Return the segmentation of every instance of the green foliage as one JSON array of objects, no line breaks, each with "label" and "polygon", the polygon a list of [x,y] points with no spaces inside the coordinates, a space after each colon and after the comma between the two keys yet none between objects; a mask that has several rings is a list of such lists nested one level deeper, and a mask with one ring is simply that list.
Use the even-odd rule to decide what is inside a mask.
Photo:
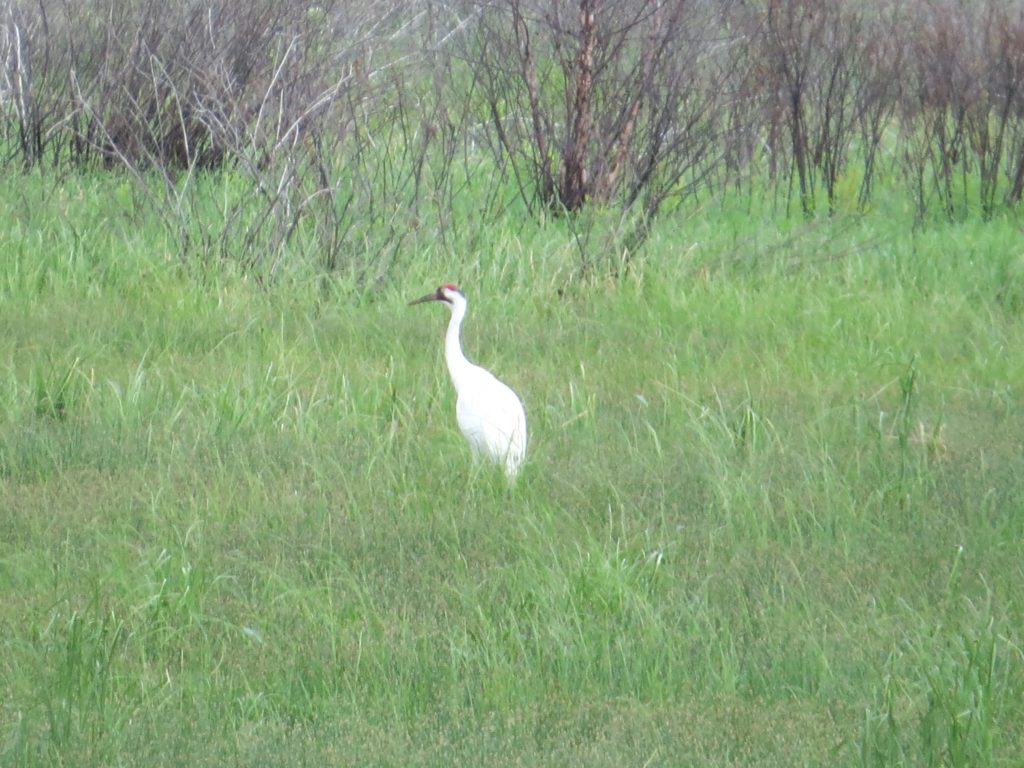
[{"label": "green foliage", "polygon": [[[460,200],[449,245],[425,242],[387,282],[294,268],[263,284],[228,263],[183,267],[161,223],[139,213],[116,179],[26,177],[0,191],[11,224],[0,235],[10,265],[0,285],[0,579],[0,765],[835,765],[1010,766],[1024,750],[1024,660],[1021,655],[1024,471],[1019,383],[1024,377],[1024,329],[1018,304],[1019,221],[935,222],[914,231],[893,211],[775,224],[770,201],[728,200],[698,212],[678,209],[652,229],[648,250],[615,282],[581,274],[571,223],[474,222],[475,206]],[[462,282],[471,300],[466,350],[523,394],[532,431],[529,463],[514,492],[488,467],[473,468],[457,427],[440,349],[446,314],[404,304],[444,279]]]}]

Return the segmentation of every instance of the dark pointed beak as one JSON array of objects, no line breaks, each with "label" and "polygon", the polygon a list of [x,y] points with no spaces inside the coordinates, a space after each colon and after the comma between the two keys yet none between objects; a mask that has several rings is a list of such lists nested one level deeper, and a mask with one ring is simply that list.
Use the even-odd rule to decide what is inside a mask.
[{"label": "dark pointed beak", "polygon": [[442,298],[439,291],[435,291],[435,292],[428,294],[410,302],[409,303],[409,307],[410,306],[430,301],[442,300]]}]

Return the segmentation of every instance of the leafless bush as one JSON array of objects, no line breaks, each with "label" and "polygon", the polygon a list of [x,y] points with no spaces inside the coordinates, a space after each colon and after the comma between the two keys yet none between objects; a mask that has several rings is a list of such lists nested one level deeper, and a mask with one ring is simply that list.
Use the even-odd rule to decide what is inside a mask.
[{"label": "leafless bush", "polygon": [[[979,65],[983,86],[967,114],[967,130],[969,143],[978,167],[979,185],[979,203],[984,216],[989,218],[994,212],[1001,180],[1007,145],[1014,133],[1020,133],[1020,118],[1024,100],[1024,10],[1017,4],[1012,11],[1008,6],[989,4],[980,20]],[[1012,187],[1007,194],[1008,199],[1013,193]]]},{"label": "leafless bush", "polygon": [[863,170],[858,195],[858,204],[863,210],[870,200],[882,152],[882,144],[886,133],[892,124],[902,96],[900,75],[906,58],[906,41],[902,33],[904,28],[902,14],[903,4],[897,0],[881,4],[877,14],[869,15],[861,32],[864,37],[861,59],[861,82],[856,111],[857,128],[860,144],[860,158]]},{"label": "leafless bush", "polygon": [[[836,2],[826,5],[821,12],[824,19],[820,32],[822,46],[827,52],[820,75],[812,79],[812,131],[810,139],[811,157],[825,184],[829,210],[834,211],[836,203],[836,185],[847,163],[850,143],[855,133],[858,115],[870,109],[869,97],[871,93],[865,67],[868,39],[865,33],[867,11],[863,3],[845,4]],[[871,152],[875,148],[868,146],[865,151]]]},{"label": "leafless bush", "polygon": [[796,181],[800,207],[806,217],[814,214],[817,185],[824,184],[829,210],[835,209],[836,185],[849,160],[849,145],[859,130],[865,156],[873,157],[879,138],[875,130],[862,130],[885,115],[877,100],[880,94],[868,69],[879,50],[867,33],[878,10],[870,5],[835,0],[770,0],[747,6],[744,20],[748,37],[755,45],[755,77],[765,96],[761,107],[767,125],[765,136],[773,179],[779,176],[780,160],[784,160],[783,177]]},{"label": "leafless bush", "polygon": [[[4,150],[8,159],[19,159],[26,167],[42,162],[47,155],[54,159],[61,157],[69,150],[69,132],[60,132],[56,128],[69,119],[70,84],[68,76],[73,67],[73,51],[67,40],[66,27],[60,18],[51,19],[46,5],[33,6],[8,1],[3,7],[0,31],[0,61],[3,67],[0,95],[0,112],[5,140]],[[70,145],[71,152],[77,151],[78,145]]]},{"label": "leafless bush", "polygon": [[[11,150],[27,165],[41,163],[114,166],[126,169],[180,240],[182,256],[229,257],[273,274],[288,243],[305,244],[328,269],[354,263],[343,258],[346,243],[356,240],[380,260],[389,257],[418,214],[421,200],[444,193],[453,157],[453,123],[439,104],[445,65],[437,64],[433,91],[413,68],[453,20],[437,3],[394,0],[359,3],[349,0],[224,0],[165,3],[160,0],[40,0],[36,4],[7,2],[0,39],[5,88],[0,104]],[[216,167],[223,175],[223,195],[214,196],[194,183],[197,174]]]},{"label": "leafless bush", "polygon": [[477,6],[481,22],[466,54],[492,121],[495,153],[506,163],[528,205],[576,212],[588,201],[620,204],[627,209],[640,201],[647,217],[654,216],[668,195],[684,193],[715,165],[718,95],[724,74],[721,55],[727,46],[716,18],[722,4],[707,2],[636,0],[629,2],[509,0]]},{"label": "leafless bush", "polygon": [[1005,0],[988,0],[980,5],[943,2],[921,6],[912,47],[909,97],[903,101],[901,119],[905,139],[904,164],[913,185],[919,216],[927,212],[930,200],[935,199],[949,217],[967,210],[975,199],[984,217],[992,216],[1002,188],[1002,199],[1011,205],[1019,202],[1024,182],[1020,153],[1024,114],[1024,9]]},{"label": "leafless bush", "polygon": [[[1009,206],[1019,204],[1024,192],[1024,8],[1007,6],[996,11],[989,27],[988,47],[991,52],[989,59],[989,90],[994,96],[996,104],[996,136],[990,154],[998,160],[1005,146],[1008,186],[1004,199]],[[998,162],[988,162],[986,175],[992,176],[985,189],[985,206],[988,211],[994,210],[995,186],[995,173],[998,169]]]},{"label": "leafless bush", "polygon": [[[756,21],[764,30],[764,57],[762,75],[777,103],[769,103],[769,121],[773,126],[772,137],[788,136],[789,152],[799,186],[799,201],[802,209],[807,216],[813,214],[815,179],[811,163],[810,130],[808,123],[808,103],[811,77],[820,72],[821,64],[813,55],[821,49],[824,15],[804,0],[769,0],[763,18]],[[777,144],[772,144],[772,153],[785,154]]]},{"label": "leafless bush", "polygon": [[[378,277],[397,262],[405,237],[425,226],[442,242],[459,226],[475,226],[456,198],[474,195],[472,210],[500,211],[517,199],[536,215],[563,214],[582,244],[589,235],[583,209],[619,211],[620,220],[605,250],[631,251],[644,241],[651,221],[671,202],[744,184],[795,199],[804,216],[816,215],[822,189],[831,212],[852,167],[860,206],[869,203],[880,170],[895,171],[912,190],[919,216],[936,203],[951,216],[976,204],[985,216],[1024,197],[1024,9],[1014,0],[867,0],[732,0],[321,0],[0,0],[0,157],[24,166],[125,168],[180,241],[182,257],[229,258],[272,275],[296,247],[328,269],[353,269],[362,280]],[[222,187],[194,183],[211,170]]]},{"label": "leafless bush", "polygon": [[973,16],[965,8],[945,4],[930,7],[926,14],[918,19],[920,25],[914,44],[912,64],[913,90],[902,111],[905,140],[904,159],[914,183],[919,216],[926,212],[930,195],[934,192],[947,215],[954,215],[962,191],[957,184],[959,174],[965,181],[968,166],[967,125],[968,112],[976,107],[981,86],[967,47],[972,31]]}]

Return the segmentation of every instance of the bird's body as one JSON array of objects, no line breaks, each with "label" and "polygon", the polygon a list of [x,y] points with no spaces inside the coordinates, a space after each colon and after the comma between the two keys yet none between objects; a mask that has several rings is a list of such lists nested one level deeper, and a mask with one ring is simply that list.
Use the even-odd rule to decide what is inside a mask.
[{"label": "bird's body", "polygon": [[448,370],[457,394],[456,415],[459,428],[470,445],[474,458],[483,457],[502,465],[509,480],[515,478],[525,457],[527,442],[526,416],[521,400],[515,392],[486,369],[469,361],[463,353],[460,338],[461,325],[466,313],[467,305],[466,298],[456,286],[447,284],[438,288],[436,292],[415,300],[413,304],[434,300],[444,302],[450,309],[452,314],[445,338],[445,354]]}]

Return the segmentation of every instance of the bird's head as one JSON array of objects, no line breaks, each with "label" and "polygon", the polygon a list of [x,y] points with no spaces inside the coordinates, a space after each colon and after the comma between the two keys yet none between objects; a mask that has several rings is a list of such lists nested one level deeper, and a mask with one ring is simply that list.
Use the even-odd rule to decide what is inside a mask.
[{"label": "bird's head", "polygon": [[465,304],[465,295],[455,284],[447,283],[438,287],[435,292],[428,294],[410,302],[409,306],[430,301],[439,301],[445,303],[450,309],[460,303]]}]

